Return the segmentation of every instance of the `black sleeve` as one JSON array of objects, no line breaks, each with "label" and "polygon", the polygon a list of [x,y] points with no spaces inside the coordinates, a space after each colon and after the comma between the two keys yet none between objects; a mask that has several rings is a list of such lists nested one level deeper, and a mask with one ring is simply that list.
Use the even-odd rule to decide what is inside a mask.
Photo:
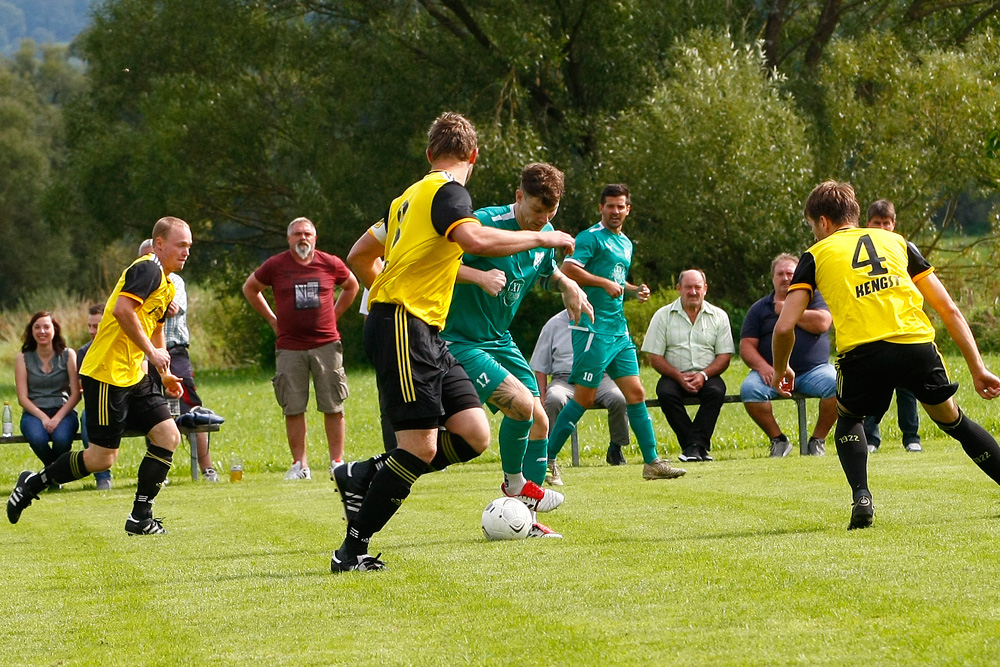
[{"label": "black sleeve", "polygon": [[815,262],[814,258],[808,250],[801,257],[792,278],[790,288],[804,285],[809,287],[811,291],[815,291],[816,287]]},{"label": "black sleeve", "polygon": [[434,228],[440,235],[445,235],[453,224],[459,220],[466,218],[474,218],[471,198],[465,187],[455,182],[449,182],[439,188],[433,199],[431,207],[431,217]]},{"label": "black sleeve", "polygon": [[160,268],[152,261],[143,261],[130,266],[126,271],[124,283],[121,292],[135,296],[144,301],[160,286],[162,275]]},{"label": "black sleeve", "polygon": [[911,278],[924,273],[933,267],[922,255],[916,246],[907,240],[907,255],[908,259],[907,272]]}]

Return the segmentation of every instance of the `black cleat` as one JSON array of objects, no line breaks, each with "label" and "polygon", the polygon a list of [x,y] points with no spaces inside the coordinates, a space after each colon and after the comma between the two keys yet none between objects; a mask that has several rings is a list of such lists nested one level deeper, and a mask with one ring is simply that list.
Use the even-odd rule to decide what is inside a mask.
[{"label": "black cleat", "polygon": [[861,529],[867,528],[873,525],[874,519],[874,510],[872,498],[866,495],[861,497],[853,504],[851,518],[848,530]]},{"label": "black cleat", "polygon": [[139,520],[135,519],[130,515],[126,521],[125,526],[125,531],[130,535],[143,535],[164,534],[167,532],[162,523],[162,519],[149,517],[144,519]]},{"label": "black cleat", "polygon": [[38,499],[38,495],[32,492],[28,487],[27,480],[35,474],[30,471],[26,470],[19,474],[16,484],[9,497],[7,504],[7,513],[8,519],[11,524],[17,524],[23,510],[30,506],[33,500]]},{"label": "black cleat", "polygon": [[616,466],[626,465],[627,462],[622,451],[621,446],[612,444],[608,448],[606,456],[607,465]]},{"label": "black cleat", "polygon": [[367,491],[367,486],[357,476],[352,474],[356,462],[350,462],[335,467],[332,476],[343,505],[345,518],[348,522],[352,521],[357,517]]},{"label": "black cleat", "polygon": [[342,557],[341,558],[335,550],[331,560],[331,573],[339,573],[353,571],[379,571],[387,569],[386,565],[380,560],[381,552],[374,557],[366,553],[352,558]]}]

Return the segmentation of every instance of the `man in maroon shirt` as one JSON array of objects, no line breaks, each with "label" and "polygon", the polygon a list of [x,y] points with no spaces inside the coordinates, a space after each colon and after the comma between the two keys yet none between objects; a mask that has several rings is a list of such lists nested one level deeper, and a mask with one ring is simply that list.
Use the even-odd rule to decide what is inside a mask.
[{"label": "man in maroon shirt", "polygon": [[[252,307],[265,318],[277,335],[276,348],[276,374],[272,380],[277,400],[285,415],[287,433],[293,464],[286,476],[288,480],[311,479],[306,449],[306,410],[308,402],[310,372],[312,375],[318,409],[323,413],[331,463],[330,470],[343,459],[345,430],[344,401],[348,395],[341,340],[336,321],[351,305],[359,289],[357,279],[339,258],[316,249],[316,228],[310,220],[300,216],[289,224],[287,235],[290,250],[269,258],[247,278],[242,290]],[[268,287],[272,288],[275,306],[274,312],[261,292]],[[341,288],[341,294],[334,300],[336,286]]]}]

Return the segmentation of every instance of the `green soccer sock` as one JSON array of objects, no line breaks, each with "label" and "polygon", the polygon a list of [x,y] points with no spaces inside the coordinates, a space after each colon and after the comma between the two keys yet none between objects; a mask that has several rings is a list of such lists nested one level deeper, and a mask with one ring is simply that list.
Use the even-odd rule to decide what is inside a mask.
[{"label": "green soccer sock", "polygon": [[544,482],[547,469],[547,439],[540,440],[528,440],[527,446],[523,462],[522,468],[524,476],[530,481],[542,486]]},{"label": "green soccer sock", "polygon": [[508,475],[518,475],[522,473],[522,465],[528,444],[528,435],[533,421],[519,421],[506,416],[501,421],[498,438],[503,472]]},{"label": "green soccer sock", "polygon": [[551,430],[548,441],[548,459],[555,459],[569,437],[576,428],[578,421],[587,410],[574,400],[570,399],[560,412]]},{"label": "green soccer sock", "polygon": [[650,463],[658,458],[657,443],[651,419],[644,401],[627,405],[626,410],[630,426],[636,437],[645,463]]}]

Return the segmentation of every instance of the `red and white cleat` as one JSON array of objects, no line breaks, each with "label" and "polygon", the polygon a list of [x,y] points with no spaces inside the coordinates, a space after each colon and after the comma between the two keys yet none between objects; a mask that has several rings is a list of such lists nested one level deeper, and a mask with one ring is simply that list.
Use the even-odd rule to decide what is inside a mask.
[{"label": "red and white cleat", "polygon": [[508,492],[506,483],[501,484],[501,489],[505,496],[518,499],[526,505],[530,510],[540,512],[547,512],[556,509],[564,500],[564,495],[550,489],[543,489],[535,483],[531,481],[527,481],[519,493],[513,494]]}]

